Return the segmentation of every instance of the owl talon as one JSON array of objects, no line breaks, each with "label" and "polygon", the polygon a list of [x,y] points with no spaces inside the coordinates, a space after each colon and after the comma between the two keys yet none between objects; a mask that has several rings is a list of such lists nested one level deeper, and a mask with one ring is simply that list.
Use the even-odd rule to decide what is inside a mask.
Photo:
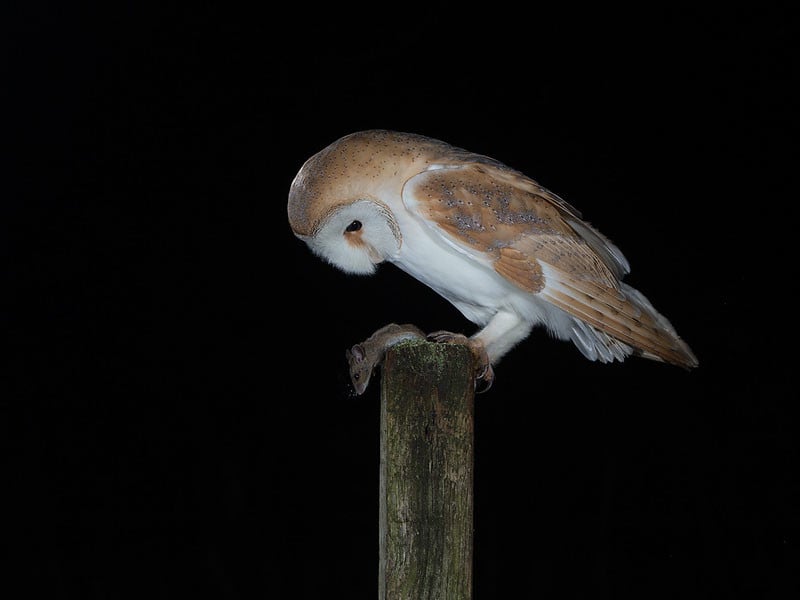
[{"label": "owl talon", "polygon": [[[494,379],[494,374],[492,366],[489,363],[483,373],[479,374],[476,378],[476,386],[475,393],[479,394],[487,392],[492,386]],[[483,384],[479,387],[477,386],[480,381]]]},{"label": "owl talon", "polygon": [[426,336],[429,341],[440,343],[446,343],[464,345],[470,346],[469,338],[462,334],[459,334],[447,331],[436,331],[430,333]]},{"label": "owl talon", "polygon": [[[494,380],[494,372],[485,349],[482,343],[474,339],[469,338],[463,334],[459,334],[447,331],[436,331],[427,335],[427,339],[432,342],[464,345],[468,347],[472,353],[475,361],[476,367],[475,371],[476,393],[484,393],[490,389]],[[479,381],[483,384],[478,388]]]}]

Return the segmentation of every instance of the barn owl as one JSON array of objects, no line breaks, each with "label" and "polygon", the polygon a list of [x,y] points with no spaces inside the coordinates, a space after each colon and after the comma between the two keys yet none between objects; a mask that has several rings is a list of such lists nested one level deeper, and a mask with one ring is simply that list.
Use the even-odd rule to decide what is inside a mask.
[{"label": "barn owl", "polygon": [[416,134],[370,129],[343,136],[305,161],[291,184],[288,199],[288,221],[294,233],[318,256],[347,273],[369,275],[383,262],[394,264],[444,297],[479,329],[471,337],[442,330],[428,335],[434,341],[468,345],[476,358],[477,376],[488,388],[494,377],[493,366],[537,326],[545,327],[556,339],[571,341],[587,359],[606,363],[635,355],[690,369],[699,364],[692,351],[642,293],[621,281],[631,268],[623,253],[568,203],[522,173],[494,159]]}]

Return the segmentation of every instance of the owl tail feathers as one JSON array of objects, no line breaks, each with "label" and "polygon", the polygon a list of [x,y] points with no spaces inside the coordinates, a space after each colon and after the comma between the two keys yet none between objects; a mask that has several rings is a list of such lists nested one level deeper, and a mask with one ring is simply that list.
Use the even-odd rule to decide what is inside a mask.
[{"label": "owl tail feathers", "polygon": [[699,365],[699,361],[688,345],[679,336],[669,321],[653,307],[649,301],[642,293],[626,284],[621,283],[623,292],[633,304],[638,306],[644,314],[654,321],[656,325],[650,325],[653,329],[657,342],[652,352],[647,348],[638,348],[635,353],[647,358],[665,362],[688,369],[694,368]]},{"label": "owl tail feathers", "polygon": [[678,335],[667,319],[656,310],[642,293],[622,282],[619,289],[611,289],[593,282],[573,278],[562,274],[557,280],[550,279],[540,295],[572,316],[573,324],[568,336],[587,359],[603,362],[621,361],[632,354],[690,369],[698,365],[697,359],[689,347]]}]

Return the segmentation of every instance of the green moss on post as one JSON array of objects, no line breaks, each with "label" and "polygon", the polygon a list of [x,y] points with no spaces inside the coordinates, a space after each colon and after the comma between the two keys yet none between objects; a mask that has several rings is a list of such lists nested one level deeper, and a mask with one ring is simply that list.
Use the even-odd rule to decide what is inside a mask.
[{"label": "green moss on post", "polygon": [[474,368],[470,351],[464,346],[423,342],[399,344],[388,351],[382,368],[379,535],[379,598],[387,600],[468,599],[472,598],[473,576]]}]

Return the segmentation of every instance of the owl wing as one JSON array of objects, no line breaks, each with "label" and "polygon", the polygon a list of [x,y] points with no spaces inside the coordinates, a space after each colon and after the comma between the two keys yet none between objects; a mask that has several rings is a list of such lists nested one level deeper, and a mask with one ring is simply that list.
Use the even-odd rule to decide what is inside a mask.
[{"label": "owl wing", "polygon": [[630,269],[623,254],[605,237],[581,219],[580,213],[565,201],[520,173],[491,163],[469,162],[465,163],[438,165],[413,177],[404,187],[403,200],[408,209],[448,238],[461,249],[490,260],[495,270],[519,287],[528,291],[539,291],[542,261],[569,273],[593,278],[612,288],[618,288],[618,282]]},{"label": "owl wing", "polygon": [[580,213],[563,200],[520,173],[493,162],[476,161],[436,165],[410,179],[403,189],[403,201],[408,209],[437,231],[453,246],[481,261],[488,261],[497,273],[519,288],[540,297],[600,331],[629,345],[648,357],[685,365],[688,348],[679,338],[667,320],[654,309],[643,295],[620,281],[630,270],[624,255],[603,235],[581,219]]}]

